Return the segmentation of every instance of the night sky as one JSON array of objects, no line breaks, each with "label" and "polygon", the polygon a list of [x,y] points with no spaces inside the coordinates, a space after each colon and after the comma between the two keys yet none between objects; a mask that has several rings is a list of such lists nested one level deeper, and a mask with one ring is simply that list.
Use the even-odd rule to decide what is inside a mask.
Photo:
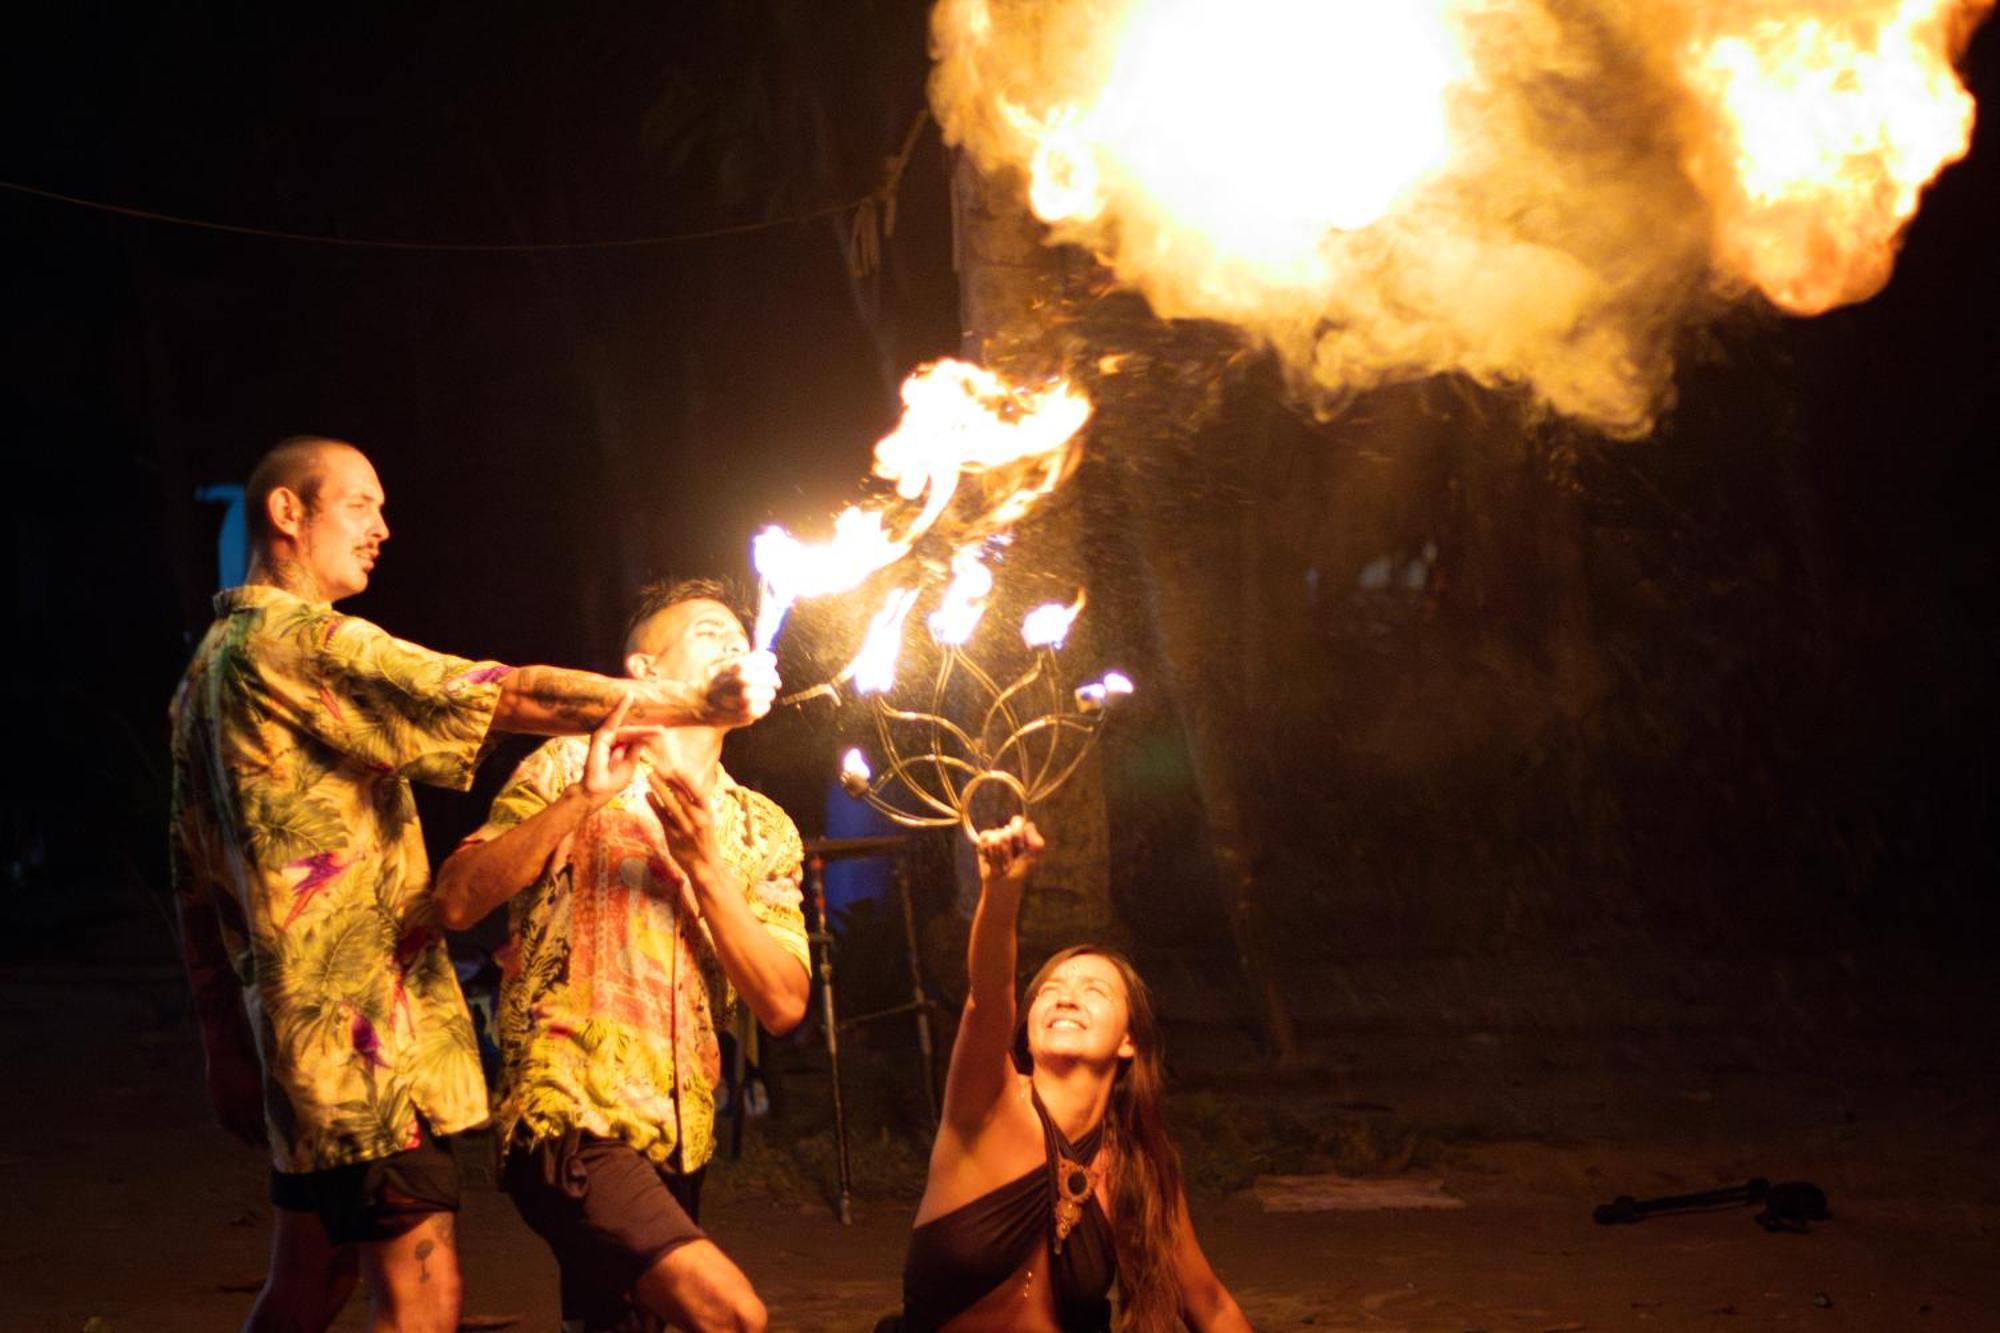
[{"label": "night sky", "polygon": [[[912,156],[882,271],[851,280],[844,255],[845,212],[724,237],[609,249],[492,253],[364,248],[203,231],[0,191],[5,230],[10,698],[25,762],[9,764],[16,881],[77,885],[63,912],[115,918],[162,885],[164,703],[207,612],[219,509],[192,499],[197,486],[235,481],[276,437],[309,430],[356,440],[381,469],[394,534],[373,586],[350,607],[404,636],[464,655],[609,667],[625,598],[647,576],[744,571],[748,536],[766,520],[810,525],[855,495],[903,372],[959,344],[945,152],[931,128]],[[924,101],[924,4],[856,4],[837,26],[780,5],[787,22],[763,27],[749,5],[333,8],[50,6],[20,21],[6,43],[4,179],[27,187],[243,227],[360,240],[509,245],[661,237],[817,213],[870,192]],[[1992,859],[1993,496],[2000,147],[1989,116],[1972,154],[1931,191],[1890,288],[1869,304],[1809,322],[1739,318],[1690,367],[1662,437],[1617,455],[1711,508],[1689,516],[1693,533],[1779,524],[1762,465],[1686,441],[1727,425],[1747,381],[1800,443],[1828,559],[1782,565],[1778,601],[1817,587],[1840,682],[1762,746],[1854,728],[1853,801],[1887,810],[1892,857],[1865,862],[1856,895],[1885,863],[1927,880],[1942,904],[1920,927],[1942,945],[1981,913]],[[1984,104],[2000,106],[2000,39],[1990,27],[1973,47],[1969,75]],[[752,771],[791,798],[809,835],[822,774]],[[478,803],[425,798],[434,848],[477,821]],[[1680,559],[1671,537],[1650,550],[1669,566]]]},{"label": "night sky", "polygon": [[[765,521],[811,522],[856,493],[873,440],[894,422],[894,380],[920,361],[957,348],[943,156],[933,129],[912,159],[884,271],[851,282],[844,256],[846,213],[715,240],[521,255],[341,248],[143,223],[14,194],[6,195],[9,582],[17,644],[8,693],[57,739],[55,788],[36,780],[19,816],[72,875],[101,860],[70,809],[76,784],[158,782],[164,702],[207,613],[221,507],[192,503],[196,487],[239,480],[275,438],[308,431],[354,439],[376,460],[390,498],[391,554],[353,610],[411,638],[465,655],[613,668],[626,599],[643,579],[668,574],[746,574],[748,535]],[[41,189],[256,228],[338,237],[507,244],[668,236],[822,211],[868,194],[923,103],[923,5],[874,6],[864,32],[809,42],[734,19],[750,7],[597,6],[578,16],[545,6],[387,11],[50,7],[7,41],[5,178]],[[157,881],[155,808],[121,833],[140,876]],[[473,806],[457,801],[433,841],[464,829]],[[814,59],[795,80],[784,62]]]}]

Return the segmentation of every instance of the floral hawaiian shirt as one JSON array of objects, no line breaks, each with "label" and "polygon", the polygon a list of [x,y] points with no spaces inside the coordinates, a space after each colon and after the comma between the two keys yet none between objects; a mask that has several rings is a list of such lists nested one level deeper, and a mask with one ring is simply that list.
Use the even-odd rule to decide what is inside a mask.
[{"label": "floral hawaiian shirt", "polygon": [[[644,773],[577,828],[535,884],[512,899],[497,1026],[505,1074],[497,1118],[503,1143],[518,1125],[537,1140],[578,1130],[621,1140],[656,1163],[689,1172],[712,1156],[716,1090],[722,1074],[716,1023],[737,1004],[712,942],[672,861],[660,822],[648,805]],[[720,774],[710,799],[723,858],[742,879],[752,913],[801,966],[809,966],[800,888],[802,846],[795,825],[776,803]],[[550,741],[526,759],[494,802],[488,823],[473,839],[493,838],[545,808],[582,775],[588,741],[568,736]]]},{"label": "floral hawaiian shirt", "polygon": [[274,1163],[282,1171],[303,1172],[384,1157],[416,1144],[419,1112],[439,1135],[476,1127],[489,1112],[473,1031],[432,907],[429,869],[409,780],[463,789],[470,785],[508,667],[441,655],[273,586],[227,589],[172,702],[173,820],[170,846],[175,888],[185,907],[215,911],[238,979],[265,1074],[265,1107]]}]

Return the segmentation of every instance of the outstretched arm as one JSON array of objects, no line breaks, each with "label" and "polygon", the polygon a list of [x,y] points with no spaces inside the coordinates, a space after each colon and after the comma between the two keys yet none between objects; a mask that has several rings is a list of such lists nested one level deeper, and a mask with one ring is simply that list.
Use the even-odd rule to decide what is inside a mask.
[{"label": "outstretched arm", "polygon": [[634,704],[628,692],[592,734],[581,781],[566,787],[539,811],[495,837],[464,843],[440,865],[432,886],[440,923],[452,930],[466,930],[512,896],[538,881],[566,838],[589,816],[609,801],[631,781],[642,747],[658,730],[624,725]]},{"label": "outstretched arm", "polygon": [[723,662],[702,682],[622,680],[583,671],[547,666],[522,667],[505,676],[490,729],[544,735],[578,734],[598,729],[624,696],[633,698],[626,721],[633,726],[746,725],[768,713],[778,685],[774,657],[765,651]]},{"label": "outstretched arm", "polygon": [[1016,1012],[1016,932],[1021,896],[1046,844],[1033,824],[1017,815],[1007,826],[980,833],[977,848],[981,893],[975,909],[968,946],[969,992],[954,1044],[947,1077],[943,1110],[944,1122],[968,1141],[984,1125],[1008,1087],[1011,1071],[1009,1052]]},{"label": "outstretched arm", "polygon": [[682,773],[653,770],[648,775],[652,806],[660,818],[669,849],[689,881],[697,908],[707,927],[722,969],[760,1024],[775,1035],[790,1033],[802,1019],[809,999],[809,977],[798,958],[784,948],[753,912],[741,876],[727,864],[715,839],[713,811],[706,797]]},{"label": "outstretched arm", "polygon": [[1250,1333],[1251,1326],[1240,1308],[1209,1264],[1196,1238],[1184,1194],[1178,1202],[1177,1244],[1175,1262],[1184,1322],[1196,1333]]}]

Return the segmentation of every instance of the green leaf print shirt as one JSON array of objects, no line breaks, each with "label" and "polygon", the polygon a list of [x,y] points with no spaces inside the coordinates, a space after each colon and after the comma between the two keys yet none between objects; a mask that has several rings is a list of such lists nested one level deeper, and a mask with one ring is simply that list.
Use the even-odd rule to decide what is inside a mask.
[{"label": "green leaf print shirt", "polygon": [[215,912],[238,980],[265,1074],[265,1105],[274,1163],[281,1171],[302,1172],[384,1157],[415,1145],[419,1112],[439,1135],[472,1128],[488,1119],[488,1105],[468,1013],[434,916],[428,863],[409,784],[412,779],[462,790],[470,786],[508,667],[452,657],[394,638],[373,624],[273,587],[245,585],[218,594],[215,619],[192,658],[172,704],[173,815],[171,845],[174,884],[185,908]]},{"label": "green leaf print shirt", "polygon": [[[497,1027],[505,1071],[497,1124],[504,1139],[520,1127],[533,1139],[560,1137],[572,1129],[621,1140],[654,1162],[689,1172],[709,1161],[714,1147],[715,1092],[722,1079],[718,1029],[738,1003],[648,798],[643,768],[623,791],[585,820],[555,852],[537,883],[512,898]],[[721,854],[742,883],[747,905],[764,929],[806,970],[809,956],[800,893],[802,846],[795,824],[776,803],[721,773],[710,797]],[[589,743],[582,736],[551,739],[522,762],[472,841],[496,837],[547,807],[582,776]]]}]

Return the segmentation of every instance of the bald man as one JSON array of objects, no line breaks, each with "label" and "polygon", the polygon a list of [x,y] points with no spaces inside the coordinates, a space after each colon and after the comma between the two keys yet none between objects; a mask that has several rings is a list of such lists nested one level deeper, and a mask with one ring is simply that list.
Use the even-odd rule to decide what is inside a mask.
[{"label": "bald man", "polygon": [[778,682],[768,653],[717,658],[699,679],[616,680],[587,672],[461,659],[406,642],[333,606],[364,589],[388,537],[383,488],[367,457],[346,441],[300,436],[280,443],[254,469],[245,490],[253,557],[245,585],[217,594],[215,619],[193,656],[171,706],[174,786],[170,849],[181,940],[204,1040],[210,1095],[225,1129],[271,1150],[275,1226],[271,1270],[245,1328],[325,1330],[362,1276],[367,1281],[375,1330],[448,1333],[457,1327],[461,1292],[453,1226],[459,1184],[449,1136],[485,1123],[489,1113],[469,1016],[450,965],[409,784],[413,780],[466,790],[493,733],[574,734],[597,731],[600,746],[619,757],[663,726],[743,726],[767,712]]}]

